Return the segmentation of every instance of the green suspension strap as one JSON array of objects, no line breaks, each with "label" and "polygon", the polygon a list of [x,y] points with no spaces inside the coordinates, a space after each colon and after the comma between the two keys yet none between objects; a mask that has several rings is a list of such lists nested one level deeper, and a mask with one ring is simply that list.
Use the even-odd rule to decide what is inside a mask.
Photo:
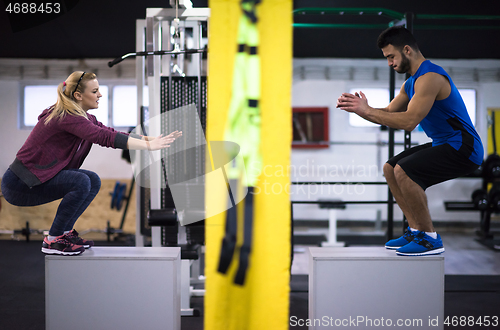
[{"label": "green suspension strap", "polygon": [[[261,0],[241,0],[242,14],[239,21],[238,35],[237,39],[238,45],[238,51],[235,58],[233,77],[232,96],[225,133],[225,140],[237,143],[240,147],[240,157],[236,158],[239,150],[228,150],[232,159],[242,159],[242,163],[235,161],[228,173],[229,180],[236,180],[248,188],[248,192],[245,198],[244,227],[243,243],[240,248],[239,265],[234,281],[238,285],[244,285],[251,249],[252,233],[253,229],[254,187],[257,183],[259,171],[262,167],[262,157],[260,150],[261,119],[259,106],[260,92],[260,59],[258,55],[259,35],[257,25],[256,6]],[[236,245],[237,231],[237,214],[233,196],[231,196],[231,209],[227,210],[226,218],[225,237],[223,238],[218,271],[225,274],[231,263]],[[227,189],[231,195],[231,189]],[[252,169],[246,172],[245,169]]]}]

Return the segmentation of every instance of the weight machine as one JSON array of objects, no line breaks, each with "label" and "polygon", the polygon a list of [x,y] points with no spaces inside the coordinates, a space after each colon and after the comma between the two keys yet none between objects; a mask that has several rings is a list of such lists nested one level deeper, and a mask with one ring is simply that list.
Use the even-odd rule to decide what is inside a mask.
[{"label": "weight machine", "polygon": [[[204,295],[204,290],[193,290],[192,285],[201,283],[205,280],[200,274],[202,253],[204,242],[204,221],[195,221],[204,219],[204,178],[205,166],[206,78],[202,69],[206,50],[204,35],[210,14],[209,8],[193,8],[189,0],[170,0],[171,8],[147,8],[146,19],[136,20],[136,52],[127,54],[108,63],[110,67],[128,58],[136,58],[136,71],[138,126],[135,133],[150,136],[166,135],[175,130],[183,131],[183,135],[168,148],[160,151],[138,151],[131,153],[137,184],[136,246],[145,246],[147,237],[151,236],[152,247],[169,246],[181,246],[181,315],[197,315],[197,311],[190,308],[190,295]],[[145,106],[144,86],[149,88],[149,106]]]}]

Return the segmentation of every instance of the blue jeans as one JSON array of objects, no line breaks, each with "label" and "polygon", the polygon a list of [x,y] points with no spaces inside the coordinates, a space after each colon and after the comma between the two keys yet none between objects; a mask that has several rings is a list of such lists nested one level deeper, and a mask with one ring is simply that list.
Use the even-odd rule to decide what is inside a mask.
[{"label": "blue jeans", "polygon": [[35,206],[51,202],[62,198],[52,225],[49,231],[49,235],[54,236],[60,236],[66,231],[72,230],[76,221],[90,204],[100,190],[101,182],[99,176],[95,173],[87,170],[77,169],[63,170],[50,180],[40,185],[30,188],[22,181],[9,169],[4,175],[1,184],[2,192],[6,201],[15,206]]}]

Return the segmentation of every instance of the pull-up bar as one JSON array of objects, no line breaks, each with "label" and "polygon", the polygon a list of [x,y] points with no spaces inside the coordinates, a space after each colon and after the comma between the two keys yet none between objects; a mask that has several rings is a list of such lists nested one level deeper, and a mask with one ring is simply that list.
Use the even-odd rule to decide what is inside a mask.
[{"label": "pull-up bar", "polygon": [[113,67],[115,65],[128,58],[133,58],[139,56],[153,56],[168,55],[187,54],[202,53],[208,51],[205,49],[194,49],[178,50],[174,49],[169,51],[164,50],[156,51],[146,51],[131,53],[126,54],[111,61],[107,63],[109,67]]},{"label": "pull-up bar", "polygon": [[405,17],[404,14],[392,10],[381,8],[300,8],[293,11],[294,15],[322,14],[333,14],[342,15],[347,14],[362,15],[366,14],[371,15],[385,16],[394,19],[402,20]]},{"label": "pull-up bar", "polygon": [[[406,19],[405,14],[385,8],[300,8],[293,11],[293,15],[370,15],[385,16],[394,20],[386,24],[364,24],[336,23],[293,23],[293,27],[300,28],[331,28],[372,29],[384,29]],[[500,15],[473,15],[451,14],[415,14],[415,19],[426,20],[479,20],[483,21],[500,20]],[[413,28],[424,29],[449,29],[472,30],[481,30],[500,29],[500,24],[496,25],[442,25],[425,25],[415,24]]]},{"label": "pull-up bar", "polygon": [[385,29],[389,26],[386,24],[353,24],[343,23],[345,24],[339,23],[293,23],[292,26],[296,28],[327,28],[350,29]]}]

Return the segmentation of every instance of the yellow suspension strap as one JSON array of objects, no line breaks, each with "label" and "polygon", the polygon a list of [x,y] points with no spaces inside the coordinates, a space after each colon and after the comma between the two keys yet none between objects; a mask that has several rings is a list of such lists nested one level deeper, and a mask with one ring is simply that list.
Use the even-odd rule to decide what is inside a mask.
[{"label": "yellow suspension strap", "polygon": [[[244,285],[246,274],[248,268],[251,249],[253,226],[254,190],[262,164],[262,158],[260,147],[261,120],[259,107],[260,91],[260,60],[258,54],[259,36],[257,24],[256,6],[261,0],[241,0],[242,13],[239,22],[237,42],[238,42],[238,51],[235,57],[231,103],[230,104],[224,139],[236,143],[241,149],[228,150],[232,160],[236,158],[239,152],[243,163],[234,162],[233,167],[227,172],[230,182],[238,181],[238,185],[243,185],[249,189],[245,198],[244,207],[243,243],[239,248],[239,266],[234,279],[235,284]],[[233,258],[237,239],[237,212],[233,197],[231,197],[231,207],[226,214],[225,238],[223,238],[218,271],[225,274],[228,269]],[[232,191],[229,189],[230,196]]]}]

